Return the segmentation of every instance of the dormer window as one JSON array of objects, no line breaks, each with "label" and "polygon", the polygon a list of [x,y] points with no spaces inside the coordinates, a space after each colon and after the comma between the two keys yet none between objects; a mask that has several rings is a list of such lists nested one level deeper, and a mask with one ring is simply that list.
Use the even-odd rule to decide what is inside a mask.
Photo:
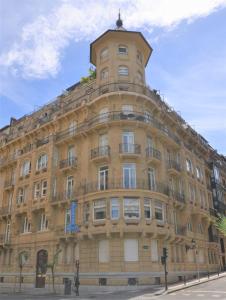
[{"label": "dormer window", "polygon": [[100,59],[103,60],[107,58],[109,53],[109,52],[108,48],[104,48],[104,50],[103,48],[100,54]]},{"label": "dormer window", "polygon": [[101,80],[107,80],[108,78],[109,73],[108,68],[104,68],[101,72]]},{"label": "dormer window", "polygon": [[119,66],[118,69],[118,75],[121,76],[128,76],[129,74],[129,72],[128,67],[124,66]]},{"label": "dormer window", "polygon": [[128,55],[128,47],[123,45],[119,45],[118,50],[118,54],[123,55]]}]

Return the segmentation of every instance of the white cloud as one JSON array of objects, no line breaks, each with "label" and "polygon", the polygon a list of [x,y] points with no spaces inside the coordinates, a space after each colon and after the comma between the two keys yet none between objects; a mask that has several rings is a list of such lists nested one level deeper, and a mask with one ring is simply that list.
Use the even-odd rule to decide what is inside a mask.
[{"label": "white cloud", "polygon": [[60,71],[60,63],[63,52],[70,42],[94,38],[109,27],[115,21],[119,7],[121,8],[123,17],[125,21],[125,27],[132,29],[139,28],[144,28],[151,32],[153,27],[172,28],[185,19],[190,22],[197,18],[209,15],[216,10],[226,6],[226,0],[170,0],[172,1],[164,0],[126,0],[122,1],[118,0],[110,0],[106,1],[96,0],[77,1],[69,0],[63,0],[56,3],[54,7],[50,10],[48,5],[48,11],[46,15],[37,15],[32,22],[25,24],[22,28],[19,39],[13,44],[12,48],[0,55],[0,65],[7,67],[15,74],[20,74],[24,77],[31,78],[45,78],[50,76],[54,76]]}]

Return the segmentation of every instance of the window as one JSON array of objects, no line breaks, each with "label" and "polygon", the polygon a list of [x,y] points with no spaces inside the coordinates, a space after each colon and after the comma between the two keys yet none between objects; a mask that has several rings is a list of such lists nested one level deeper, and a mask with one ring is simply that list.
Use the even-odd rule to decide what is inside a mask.
[{"label": "window", "polygon": [[21,176],[25,176],[29,174],[31,169],[31,162],[28,160],[26,160],[23,164],[21,168],[20,175]]},{"label": "window", "polygon": [[40,182],[36,182],[34,185],[34,199],[38,199],[40,196],[40,186],[41,186]]},{"label": "window", "polygon": [[68,148],[67,153],[68,165],[72,166],[71,165],[73,164],[75,156],[75,149],[73,145],[70,145]]},{"label": "window", "polygon": [[105,69],[101,70],[101,77],[100,75],[101,79],[102,80],[107,80],[109,76],[109,72],[108,68],[103,68]]},{"label": "window", "polygon": [[127,114],[133,113],[133,105],[122,105],[122,111],[124,115],[129,115]]},{"label": "window", "polygon": [[116,220],[119,219],[120,215],[120,206],[119,199],[117,198],[112,198],[111,201],[111,218],[112,220]]},{"label": "window", "polygon": [[198,233],[203,234],[203,225],[200,223],[199,222],[197,229]]},{"label": "window", "polygon": [[40,216],[39,223],[39,231],[44,231],[48,229],[48,221],[46,216],[43,212]]},{"label": "window", "polygon": [[94,200],[93,206],[94,210],[93,212],[94,216],[94,220],[104,220],[106,217],[106,201],[104,200],[96,200],[95,202]]},{"label": "window", "polygon": [[109,53],[109,52],[108,48],[104,48],[103,50],[102,48],[100,55],[100,59],[103,60],[107,58]]},{"label": "window", "polygon": [[139,82],[142,82],[143,81],[143,77],[141,73],[141,72],[138,71],[137,74],[137,78]]},{"label": "window", "polygon": [[217,182],[220,182],[220,172],[218,168],[214,165],[213,168],[213,173],[214,177]]},{"label": "window", "polygon": [[197,179],[201,179],[201,173],[200,168],[196,166],[196,175]]},{"label": "window", "polygon": [[139,260],[138,249],[138,240],[136,239],[127,239],[125,240],[124,241],[124,260],[128,262],[137,261]]},{"label": "window", "polygon": [[193,186],[190,182],[189,186],[190,194],[190,200],[193,202],[195,202],[196,196],[196,191],[195,186]]},{"label": "window", "polygon": [[150,123],[153,121],[153,118],[151,113],[147,111],[145,111],[144,114],[145,122]]},{"label": "window", "polygon": [[187,171],[192,173],[193,171],[193,167],[192,163],[190,159],[186,159],[186,169]]},{"label": "window", "polygon": [[154,262],[158,262],[158,241],[156,240],[151,240],[151,261]]},{"label": "window", "polygon": [[128,55],[128,50],[127,46],[121,45],[119,45],[118,50],[118,54],[123,55]]},{"label": "window", "polygon": [[129,74],[129,72],[128,67],[124,66],[119,66],[118,69],[118,75],[121,76],[128,76]]},{"label": "window", "polygon": [[84,211],[83,209],[84,217],[84,222],[89,222],[90,210],[90,208],[89,203],[85,203],[84,206]]},{"label": "window", "polygon": [[156,184],[155,169],[153,168],[148,168],[148,186],[150,190],[154,190],[155,192],[156,188]]},{"label": "window", "polygon": [[104,122],[108,121],[109,113],[109,111],[107,107],[103,108],[99,111],[99,120],[100,122]]},{"label": "window", "polygon": [[40,171],[41,170],[45,168],[47,168],[48,158],[47,154],[41,154],[38,159],[36,165],[36,170]]},{"label": "window", "polygon": [[140,216],[140,203],[139,199],[135,198],[124,198],[124,218],[127,219],[138,219]]},{"label": "window", "polygon": [[190,220],[187,224],[187,230],[192,232],[193,231],[192,226],[192,224]]},{"label": "window", "polygon": [[122,152],[125,153],[133,153],[135,152],[134,143],[134,132],[123,132],[122,137]]},{"label": "window", "polygon": [[10,220],[7,220],[5,231],[5,235],[4,242],[7,243],[10,241],[11,229],[11,224]]},{"label": "window", "polygon": [[142,63],[142,55],[141,51],[137,50],[137,61],[141,63]]},{"label": "window", "polygon": [[23,231],[21,232],[25,233],[30,232],[31,226],[29,222],[27,217],[24,217],[23,224]]},{"label": "window", "polygon": [[155,218],[159,221],[164,221],[164,207],[163,203],[162,203],[159,201],[155,201]]},{"label": "window", "polygon": [[123,164],[123,187],[128,189],[131,188],[136,188],[136,164],[133,163]]},{"label": "window", "polygon": [[108,166],[104,166],[99,168],[98,179],[98,189],[100,190],[104,190],[108,189]]},{"label": "window", "polygon": [[109,262],[109,241],[107,240],[102,240],[100,241],[99,242],[99,248],[98,246],[99,250],[98,252],[99,256],[99,261],[100,263],[104,263]]},{"label": "window", "polygon": [[47,195],[47,181],[45,180],[44,179],[41,183],[42,190],[41,191],[41,196],[44,197]]},{"label": "window", "polygon": [[68,198],[72,198],[73,194],[74,181],[74,177],[73,176],[69,176],[67,177],[66,188],[66,197]]},{"label": "window", "polygon": [[25,202],[25,188],[19,188],[18,191],[17,200],[17,204],[21,204]]},{"label": "window", "polygon": [[151,203],[151,199],[145,198],[144,199],[144,213],[145,219],[150,219],[152,218]]},{"label": "window", "polygon": [[69,125],[68,130],[70,135],[72,136],[76,133],[77,129],[77,121],[74,121],[74,120],[70,122]]},{"label": "window", "polygon": [[109,155],[108,139],[108,135],[107,134],[103,134],[99,136],[99,155],[104,156]]},{"label": "window", "polygon": [[56,197],[57,191],[57,180],[55,176],[53,179],[52,186],[53,192],[52,190],[53,197]]},{"label": "window", "polygon": [[70,225],[71,221],[71,209],[69,208],[67,208],[65,212],[65,232],[67,232],[67,227]]}]

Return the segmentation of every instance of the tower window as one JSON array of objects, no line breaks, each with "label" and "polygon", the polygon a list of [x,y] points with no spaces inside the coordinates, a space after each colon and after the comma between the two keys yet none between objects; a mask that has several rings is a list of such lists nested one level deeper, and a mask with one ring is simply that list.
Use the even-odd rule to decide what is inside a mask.
[{"label": "tower window", "polygon": [[108,68],[104,68],[101,72],[101,79],[104,80],[108,79],[108,77],[109,73]]},{"label": "tower window", "polygon": [[119,45],[118,50],[118,54],[123,55],[128,55],[128,47],[123,45]]},{"label": "tower window", "polygon": [[100,54],[100,59],[103,60],[107,58],[108,56],[108,52],[109,54],[108,48],[104,48],[104,50],[103,48]]},{"label": "tower window", "polygon": [[118,69],[118,75],[121,76],[128,76],[129,74],[129,72],[128,67],[124,66],[119,66]]}]

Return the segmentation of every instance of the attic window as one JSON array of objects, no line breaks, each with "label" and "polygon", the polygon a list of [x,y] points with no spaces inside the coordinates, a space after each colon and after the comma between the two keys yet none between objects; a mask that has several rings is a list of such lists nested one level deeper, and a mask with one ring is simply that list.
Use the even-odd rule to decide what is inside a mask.
[{"label": "attic window", "polygon": [[118,54],[123,55],[128,55],[128,50],[127,46],[119,45],[118,50]]}]

